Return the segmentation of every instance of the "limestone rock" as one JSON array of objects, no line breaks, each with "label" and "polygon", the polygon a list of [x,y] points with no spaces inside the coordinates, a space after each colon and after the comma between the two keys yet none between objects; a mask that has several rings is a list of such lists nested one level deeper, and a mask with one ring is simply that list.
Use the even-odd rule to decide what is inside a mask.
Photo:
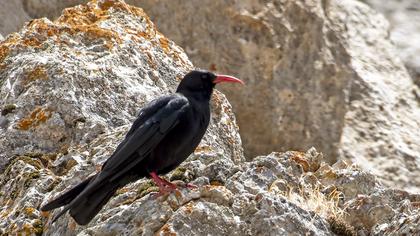
[{"label": "limestone rock", "polygon": [[[411,82],[397,55],[401,55],[405,63],[412,71],[416,72],[416,51],[417,33],[417,15],[416,1],[407,0],[403,3],[381,4],[374,0],[366,1],[384,12],[391,21],[391,39],[396,42],[399,51],[395,53],[388,36],[388,23],[379,15],[363,4],[355,1],[320,1],[313,3],[302,1],[224,1],[134,0],[127,1],[145,8],[163,32],[185,48],[187,53],[196,65],[238,75],[247,81],[247,89],[240,90],[227,88],[223,90],[230,97],[237,115],[248,159],[275,150],[306,149],[316,145],[332,163],[339,159],[347,158],[363,164],[365,169],[370,170],[381,177],[386,184],[418,191],[419,185],[420,165],[419,161],[420,151],[418,127],[420,91]],[[47,16],[54,19],[62,8],[81,1],[23,0],[21,4],[12,7],[22,7],[29,16]]]},{"label": "limestone rock", "polygon": [[372,234],[373,235],[420,235],[420,213],[418,209],[414,210],[409,213],[411,214],[401,213],[397,214],[389,221],[375,227]]},{"label": "limestone rock", "polygon": [[10,33],[15,32],[22,28],[25,22],[30,20],[31,19],[29,15],[27,14],[23,8],[23,3],[19,0],[15,1],[3,1],[1,2],[0,13],[0,34],[4,35],[5,36]]},{"label": "limestone rock", "polygon": [[[300,182],[304,172],[299,162],[293,161],[294,155],[302,155],[302,159],[307,158],[303,153],[274,153],[267,156],[258,157],[254,161],[240,164],[234,164],[234,170],[222,177],[217,179],[210,175],[202,175],[191,182],[200,188],[191,190],[185,189],[154,200],[148,192],[157,190],[151,186],[149,181],[139,181],[120,190],[91,223],[84,227],[76,226],[67,218],[59,219],[55,225],[47,225],[46,235],[68,233],[81,235],[119,235],[123,234],[134,235],[166,235],[170,234],[189,235],[264,235],[295,234],[300,235],[309,232],[310,235],[333,235],[330,224],[312,208],[305,209],[288,199],[288,192],[275,191],[271,183],[285,179],[293,187],[303,186]],[[215,157],[205,151],[199,154],[195,154],[180,168],[187,173],[184,177],[206,168],[208,162],[217,163],[218,168],[226,172],[231,168],[222,162],[216,162],[222,157]]]},{"label": "limestone rock", "polygon": [[[359,166],[343,159],[330,166],[327,162],[331,154],[323,155],[312,148],[305,153],[290,151],[284,153],[276,152],[246,162],[242,152],[241,142],[232,109],[223,94],[215,92],[212,102],[212,120],[204,140],[187,161],[166,177],[181,186],[188,182],[198,185],[197,189],[184,189],[153,200],[151,193],[157,189],[149,180],[141,180],[120,188],[88,226],[78,226],[67,214],[52,225],[51,220],[58,211],[43,213],[38,210],[41,205],[94,172],[106,160],[123,137],[139,108],[157,96],[173,92],[181,77],[193,67],[183,50],[160,33],[142,10],[128,5],[121,1],[100,0],[65,10],[57,20],[37,19],[28,24],[19,32],[8,36],[0,45],[0,167],[0,234],[67,235],[166,235],[175,233],[181,235],[306,235],[326,235],[415,234],[420,231],[418,212],[420,196],[406,191],[384,187],[376,177]],[[283,53],[266,68],[273,66],[279,74],[263,74],[273,84],[265,85],[249,78],[248,86],[265,86],[273,88],[278,84],[291,90],[279,100],[292,94],[287,104],[320,105],[310,107],[305,127],[341,117],[340,124],[329,124],[346,134],[345,144],[354,146],[354,150],[349,150],[333,137],[317,137],[331,141],[335,151],[365,164],[365,146],[390,137],[390,143],[403,148],[405,140],[417,140],[411,131],[405,130],[407,120],[414,128],[416,114],[407,114],[413,106],[411,94],[400,93],[400,87],[410,88],[403,66],[397,74],[394,70],[398,60],[388,57],[392,53],[381,26],[385,21],[361,4],[350,1],[343,3],[324,1],[310,5],[305,1],[268,2],[261,13],[261,2],[241,1],[220,12],[237,14],[221,16],[212,11],[204,14],[201,8],[194,8],[200,17],[212,19],[219,17],[237,33],[225,39],[213,31],[218,38],[236,43],[235,49],[248,53],[246,59],[252,60],[252,53],[258,53],[261,62],[265,62],[279,51]],[[414,178],[401,184],[416,183],[417,159],[405,154],[418,146],[414,145],[395,153],[394,171]],[[374,15],[376,31],[364,32],[358,26],[369,15]],[[369,153],[381,161],[393,147],[373,146]],[[274,79],[298,75],[298,65],[305,77],[289,82]],[[372,135],[381,127],[385,130],[390,121],[393,133]],[[304,94],[305,88],[299,84],[309,82],[316,92]],[[402,154],[411,173],[401,172]],[[365,106],[378,103],[383,106],[377,111]],[[406,121],[393,114],[394,110],[408,116]],[[231,53],[230,43],[218,50]],[[213,1],[215,7],[227,7],[222,1]],[[381,54],[371,48],[372,44],[382,47]],[[393,107],[396,96],[405,100]],[[155,7],[170,7],[157,0]],[[209,47],[214,51],[219,42],[215,40]],[[171,19],[182,14],[173,9]],[[299,112],[291,108],[299,124]],[[374,56],[386,58],[387,66]],[[261,55],[255,46],[264,45]],[[394,81],[388,76],[399,76],[400,80]],[[205,1],[190,1],[193,6]],[[189,54],[194,54],[194,48],[188,47]],[[225,64],[216,64],[222,71]],[[384,91],[391,93],[384,100]],[[369,22],[363,29],[373,27]],[[282,135],[296,135],[285,131]],[[334,79],[321,79],[325,75]],[[299,129],[291,126],[288,131]],[[206,56],[215,59],[210,52]],[[236,58],[239,64],[244,58]],[[328,98],[328,104],[320,102]],[[400,135],[399,130],[408,131]],[[233,60],[226,60],[228,66]]]},{"label": "limestone rock", "polygon": [[57,18],[65,8],[88,2],[87,0],[17,0],[22,2],[23,8],[28,15],[32,18],[38,18],[47,17],[48,19],[53,20]]},{"label": "limestone rock", "polygon": [[163,32],[184,48],[191,59],[198,66],[236,75],[247,82],[247,90],[224,89],[232,104],[237,118],[248,159],[273,150],[306,149],[313,145],[319,148],[332,163],[340,159],[349,159],[361,164],[365,170],[370,170],[388,185],[416,191],[420,189],[420,134],[417,130],[420,125],[419,93],[399,58],[388,36],[388,22],[380,15],[363,3],[356,1],[267,1],[204,1],[132,0],[144,8]]},{"label": "limestone rock", "polygon": [[390,23],[390,38],[395,44],[398,49],[398,54],[401,58],[411,74],[417,85],[420,86],[420,46],[418,42],[420,41],[420,2],[417,0],[395,0],[387,1],[385,5],[382,0],[363,0],[373,8],[386,16]]},{"label": "limestone rock", "polygon": [[74,6],[83,2],[87,2],[87,0],[14,0],[12,1],[3,1],[0,10],[0,16],[2,20],[0,23],[0,34],[6,35],[20,30],[24,26],[25,22],[27,22],[34,18],[48,17],[51,20],[53,20],[60,16],[62,10],[67,7]]},{"label": "limestone rock", "polygon": [[[120,1],[93,1],[86,5],[68,9],[54,22],[44,18],[31,21],[20,32],[9,35],[0,45],[0,109],[0,179],[2,183],[0,188],[1,216],[0,229],[7,234],[28,230],[35,233],[47,222],[42,218],[38,209],[41,204],[92,173],[106,160],[120,141],[142,106],[156,97],[174,92],[182,76],[193,68],[183,50],[157,31],[143,10],[128,5]],[[212,99],[212,120],[205,138],[196,151],[200,153],[204,151],[224,163],[232,165],[243,161],[241,142],[233,113],[224,95],[216,91]]]}]

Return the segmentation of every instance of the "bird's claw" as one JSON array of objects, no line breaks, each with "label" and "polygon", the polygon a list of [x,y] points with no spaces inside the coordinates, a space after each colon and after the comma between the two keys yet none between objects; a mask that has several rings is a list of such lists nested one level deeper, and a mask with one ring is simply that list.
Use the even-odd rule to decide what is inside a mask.
[{"label": "bird's claw", "polygon": [[[159,192],[152,195],[153,198],[155,199],[161,196],[166,195],[173,192],[177,195],[179,196],[181,194],[179,190],[178,191],[178,186],[175,184],[166,180],[166,179],[159,177],[155,172],[151,172],[150,174],[153,180],[159,188]],[[183,186],[189,189],[196,189],[199,188],[195,185],[188,183],[187,183]]]},{"label": "bird's claw", "polygon": [[177,190],[178,188],[179,187],[175,184],[168,181],[164,179],[162,179],[165,186],[167,188],[173,191],[173,190]]}]

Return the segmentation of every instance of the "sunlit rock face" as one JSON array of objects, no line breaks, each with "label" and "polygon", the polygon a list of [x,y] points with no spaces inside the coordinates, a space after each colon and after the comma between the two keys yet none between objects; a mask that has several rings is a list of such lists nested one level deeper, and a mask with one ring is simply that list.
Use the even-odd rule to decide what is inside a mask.
[{"label": "sunlit rock face", "polygon": [[387,4],[383,4],[383,2],[379,0],[362,0],[373,8],[384,15],[390,23],[390,38],[398,49],[398,54],[405,64],[417,85],[420,86],[420,44],[418,43],[420,40],[420,2],[416,0],[395,0],[387,1]]},{"label": "sunlit rock face", "polygon": [[[391,1],[387,4],[374,0],[363,1],[385,15],[390,22],[360,1],[320,1],[312,3],[305,1],[230,1],[128,0],[128,3],[144,8],[162,32],[184,48],[189,57],[196,66],[236,75],[247,82],[248,86],[240,90],[226,85],[223,89],[232,103],[238,121],[247,159],[251,159],[256,155],[293,149],[302,150],[315,146],[326,155],[330,163],[345,158],[361,163],[366,170],[374,171],[386,184],[417,191],[419,187],[419,132],[415,132],[419,126],[419,88],[413,84],[412,79],[420,78],[417,74],[417,30],[418,5],[415,0]],[[85,1],[21,0],[3,6],[4,15],[16,11],[22,11],[21,17],[3,25],[21,22],[13,29],[18,30],[29,18],[46,16],[53,20],[59,16],[61,9]],[[13,31],[2,30],[0,25],[0,31],[5,35]],[[411,80],[403,64],[410,70]],[[396,52],[390,40],[398,47]]]},{"label": "sunlit rock face", "polygon": [[[41,216],[37,209],[44,202],[92,173],[109,157],[116,146],[121,141],[140,108],[155,98],[174,92],[180,80],[193,66],[181,48],[159,33],[142,9],[130,6],[121,1],[94,1],[87,4],[64,10],[62,15],[55,22],[45,18],[33,20],[17,33],[10,34],[0,45],[0,92],[1,102],[0,130],[1,216],[0,228],[6,233],[18,232],[32,226],[38,230]],[[212,99],[212,120],[206,135],[197,151],[218,157],[218,161],[231,165],[243,161],[242,148],[237,126],[230,105],[222,93],[216,91]],[[68,218],[56,226],[67,224]]]},{"label": "sunlit rock face", "polygon": [[363,169],[371,171],[388,185],[416,191],[420,190],[420,113],[419,102],[420,92],[411,79],[389,37],[389,24],[385,18],[367,5],[357,1],[260,1],[256,0],[242,1],[202,1],[134,0],[130,2],[144,7],[161,31],[184,48],[194,64],[203,68],[209,68],[235,75],[247,82],[246,88],[240,90],[229,86],[223,89],[232,104],[238,121],[247,159],[273,151],[304,150],[314,146],[324,153],[330,163],[343,159],[351,160],[361,165]]},{"label": "sunlit rock face", "polygon": [[[364,4],[352,1],[322,1],[311,4],[306,1],[210,1],[191,1],[186,5],[185,1],[130,1],[143,6],[166,35],[183,46],[197,66],[237,75],[248,82],[243,89],[224,89],[235,104],[240,121],[253,116],[253,123],[246,123],[244,134],[248,133],[246,147],[249,153],[262,151],[269,154],[243,157],[241,142],[232,109],[223,94],[216,92],[212,100],[212,118],[209,130],[197,150],[177,169],[165,177],[182,187],[187,182],[197,185],[196,189],[183,189],[155,200],[150,193],[158,190],[149,179],[141,180],[121,188],[87,226],[78,226],[67,213],[52,225],[51,220],[59,210],[44,213],[39,211],[40,206],[97,171],[123,138],[139,109],[154,98],[173,92],[183,75],[193,67],[183,50],[159,32],[143,10],[118,1],[102,0],[67,9],[55,20],[40,19],[29,22],[20,32],[9,35],[0,43],[0,234],[53,235],[276,235],[348,235],[419,234],[419,195],[402,190],[385,187],[383,183],[416,190],[418,186],[418,135],[412,127],[418,127],[413,87],[402,64],[395,55],[386,35],[387,22]],[[26,0],[25,10],[32,17],[47,16],[52,19],[68,1],[51,1],[48,7],[39,7],[49,1]],[[291,148],[305,149],[314,143],[324,151],[324,156],[312,148],[305,152],[271,152]],[[267,132],[268,138],[262,137],[261,132]],[[379,178],[365,170],[372,170]],[[356,161],[352,165],[346,158]]]}]

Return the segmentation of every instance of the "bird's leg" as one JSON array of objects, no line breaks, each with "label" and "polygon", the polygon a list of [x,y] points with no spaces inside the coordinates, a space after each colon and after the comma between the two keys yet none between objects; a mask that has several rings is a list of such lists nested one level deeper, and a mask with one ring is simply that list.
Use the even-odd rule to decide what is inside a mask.
[{"label": "bird's leg", "polygon": [[172,190],[176,190],[177,189],[177,185],[174,184],[168,181],[163,178],[161,178],[161,179],[167,187],[168,187]]},{"label": "bird's leg", "polygon": [[[174,190],[178,189],[178,186],[175,184],[170,182],[163,178],[160,178],[160,177],[156,175],[158,179],[171,190],[173,191]],[[189,189],[194,189],[199,188],[196,185],[188,183],[186,183],[184,187],[188,188]]]},{"label": "bird's leg", "polygon": [[155,183],[159,188],[159,193],[154,197],[157,197],[165,194],[168,193],[168,189],[165,186],[165,185],[162,180],[155,172],[151,172],[150,175],[153,180]]},{"label": "bird's leg", "polygon": [[151,172],[150,175],[156,184],[159,188],[161,193],[167,193],[177,189],[177,186],[172,183],[169,182],[164,179],[159,177],[155,172]]},{"label": "bird's leg", "polygon": [[[162,178],[162,181],[166,182],[165,183],[170,189],[175,190],[179,187],[178,186]],[[186,183],[185,186],[182,186],[187,188],[190,189],[194,189],[199,188],[196,185],[188,183]]]}]

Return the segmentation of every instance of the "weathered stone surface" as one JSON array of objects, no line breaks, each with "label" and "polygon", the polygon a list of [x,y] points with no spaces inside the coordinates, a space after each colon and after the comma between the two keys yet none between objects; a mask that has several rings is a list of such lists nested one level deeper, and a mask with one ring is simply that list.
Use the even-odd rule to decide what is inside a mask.
[{"label": "weathered stone surface", "polygon": [[[380,177],[385,184],[413,191],[418,191],[420,187],[420,133],[416,131],[420,125],[420,108],[417,99],[418,89],[414,84],[402,64],[388,38],[387,28],[382,26],[388,25],[384,18],[362,4],[355,2],[353,6],[349,4],[340,6],[345,14],[335,16],[338,22],[356,22],[346,25],[347,32],[341,35],[347,40],[352,67],[357,75],[352,85],[348,109],[346,114],[340,146],[341,157],[352,159],[366,170],[371,170],[373,174]],[[371,30],[366,33],[357,22],[362,22],[366,21],[366,16],[370,16],[369,24],[363,24]]]},{"label": "weathered stone surface", "polygon": [[[298,152],[274,153],[245,162],[235,120],[229,104],[221,93],[217,92],[213,99],[212,123],[201,145],[189,159],[167,177],[181,186],[187,181],[198,185],[199,189],[183,190],[154,200],[149,193],[157,190],[148,180],[141,180],[121,188],[88,226],[77,226],[67,214],[51,225],[51,218],[59,212],[42,213],[38,210],[41,205],[94,172],[107,159],[126,132],[138,109],[153,98],[173,91],[182,75],[193,67],[182,50],[158,32],[143,11],[118,1],[103,0],[67,10],[57,21],[52,22],[46,19],[35,20],[18,33],[10,35],[0,45],[0,157],[2,169],[0,176],[0,234],[71,235],[167,235],[173,233],[181,235],[305,235],[321,235],[416,234],[420,231],[418,211],[420,196],[406,191],[386,188],[373,175],[343,159],[333,165],[326,164],[323,155],[312,149],[305,153]],[[355,122],[354,126],[372,136],[376,129],[363,128],[367,123],[378,125],[378,117],[385,119],[380,127],[393,129],[391,143],[400,138],[396,133],[403,128],[396,127],[399,120],[391,110],[413,117],[417,114],[407,114],[413,104],[410,95],[394,92],[402,86],[408,86],[405,72],[392,73],[394,61],[388,57],[389,49],[380,26],[385,21],[378,16],[376,34],[363,34],[354,25],[363,20],[353,16],[375,15],[363,5],[341,5],[336,3],[312,6],[300,1],[285,2],[285,7],[277,18],[274,10],[281,7],[268,4],[266,13],[271,17],[284,20],[282,24],[277,24],[289,41],[283,43],[285,58],[296,56],[296,61],[307,59],[329,72],[303,71],[306,80],[312,72],[315,76],[330,75],[337,79],[348,74],[352,90],[358,94],[342,95],[349,104],[343,114],[343,124],[350,125],[347,120],[350,111],[364,111],[351,117]],[[375,50],[363,52],[354,49],[374,43],[382,46],[383,54],[378,54],[390,61],[387,67],[368,56],[379,52]],[[236,17],[239,24],[254,25],[253,20],[266,22],[266,16],[255,15],[261,5],[255,4],[255,10]],[[399,77],[401,81],[380,80],[376,78],[378,68]],[[369,99],[373,102],[387,101],[379,111],[359,108]],[[402,173],[415,178],[418,159],[403,155],[412,173]],[[291,43],[302,35],[315,41],[325,54],[316,56],[317,49],[306,41]],[[248,37],[241,27],[246,46],[240,50],[250,50],[259,36]],[[364,164],[365,151],[355,144],[354,158]],[[348,127],[350,143],[352,139],[368,144],[372,138],[356,139]],[[404,96],[405,102],[396,106],[389,105],[399,95]],[[280,58],[278,66],[284,69],[295,66]],[[314,119],[323,111],[321,105],[311,111]],[[400,168],[400,153],[396,153],[397,159],[393,167]],[[263,24],[255,28],[256,32],[266,32]],[[390,96],[383,101],[383,91],[391,91]],[[283,73],[294,75],[300,74],[290,69]],[[365,56],[367,65],[355,59]],[[309,94],[305,99],[316,99],[315,94]],[[294,23],[285,30],[285,22]],[[317,81],[312,81],[314,87],[320,86]],[[383,136],[375,137],[376,142],[382,140]],[[407,131],[407,141],[413,134]],[[298,18],[309,14],[310,19]],[[240,2],[246,6],[254,2]],[[382,154],[389,150],[378,149]],[[289,87],[299,86],[290,82]]]},{"label": "weathered stone surface", "polygon": [[22,2],[23,8],[28,15],[32,18],[39,18],[46,17],[52,20],[56,19],[61,13],[64,8],[71,7],[79,4],[89,2],[86,0],[17,0]]},{"label": "weathered stone surface", "polygon": [[194,63],[202,68],[215,68],[220,71],[234,74],[247,81],[247,90],[224,89],[233,105],[248,158],[273,150],[306,149],[313,145],[325,153],[331,163],[339,159],[350,159],[361,164],[364,169],[374,171],[386,184],[416,191],[420,188],[420,133],[416,131],[420,126],[419,91],[414,85],[389,40],[387,20],[363,3],[355,1],[202,1],[132,0],[144,8],[163,32],[184,48]]},{"label": "weathered stone surface", "polygon": [[[409,214],[405,213],[399,213],[394,216],[390,221],[376,226],[373,231],[371,235],[379,235],[377,236],[384,235],[420,235],[420,213],[418,209],[412,209]],[[418,208],[418,203],[416,207]]]},{"label": "weathered stone surface", "polygon": [[[256,1],[239,2],[235,1],[192,1],[136,1],[138,5],[142,5],[154,19],[157,25],[177,42],[183,46],[196,65],[205,68],[214,68],[222,72],[235,74],[247,82],[247,89],[240,91],[225,89],[232,102],[238,119],[245,148],[250,158],[257,154],[267,153],[273,150],[306,149],[313,145],[319,147],[331,158],[337,151],[346,103],[344,90],[348,85],[350,71],[346,67],[349,58],[344,56],[337,58],[333,55],[345,54],[342,45],[328,39],[325,24],[325,16],[320,5],[316,6],[306,5],[300,1],[271,1],[267,3]],[[176,31],[172,28],[181,21],[185,22]],[[206,5],[206,8],[201,8],[197,5]],[[319,68],[315,67],[316,61]]]},{"label": "weathered stone surface", "polygon": [[1,2],[0,13],[0,34],[3,34],[5,36],[10,33],[15,32],[22,28],[25,22],[30,20],[31,19],[29,15],[27,14],[23,8],[23,3],[19,0],[17,1],[3,1]]},{"label": "weathered stone surface", "polygon": [[420,86],[420,8],[420,2],[417,0],[391,0],[386,2],[386,4],[380,0],[362,0],[367,3],[371,6],[371,7],[384,14],[390,23],[390,38],[395,44],[398,49],[398,54],[401,58],[411,74],[417,85]]},{"label": "weathered stone surface", "polygon": [[301,234],[309,231],[311,235],[333,235],[326,220],[315,213],[301,208],[287,199],[286,195],[282,195],[277,191],[271,191],[270,183],[284,179],[291,179],[290,186],[297,184],[303,172],[301,167],[296,163],[292,161],[292,156],[297,153],[282,154],[276,153],[266,157],[260,157],[249,163],[231,166],[217,161],[224,157],[214,156],[206,151],[199,154],[194,154],[187,163],[183,164],[181,168],[184,172],[182,179],[186,181],[185,177],[192,176],[208,167],[209,162],[213,163],[223,172],[228,173],[221,178],[216,178],[210,174],[195,179],[192,183],[199,185],[199,189],[191,190],[183,189],[182,191],[155,200],[149,195],[144,195],[157,188],[150,186],[149,181],[140,181],[121,189],[90,224],[84,227],[76,226],[68,217],[60,219],[56,224],[46,226],[45,235],[56,234],[100,235],[107,234],[153,235],[151,234],[165,235],[173,233],[184,235],[201,235],[205,234],[226,235],[256,235]]},{"label": "weathered stone surface", "polygon": [[25,22],[27,22],[34,18],[48,17],[51,20],[55,19],[60,15],[62,10],[67,7],[74,6],[81,3],[88,1],[85,0],[15,0],[11,1],[2,1],[0,12],[0,18],[2,19],[0,22],[0,34],[7,35],[14,32],[20,30],[24,26]]},{"label": "weathered stone surface", "polygon": [[[208,1],[131,0],[127,2],[141,6],[147,10],[163,32],[184,47],[195,65],[237,75],[248,82],[248,89],[240,90],[225,88],[224,90],[231,99],[237,115],[248,158],[274,150],[305,149],[315,145],[325,153],[331,163],[345,157],[363,163],[365,169],[371,170],[382,178],[387,185],[410,188],[415,191],[419,189],[420,166],[419,161],[420,151],[418,127],[420,90],[414,87],[388,39],[388,23],[380,16],[361,3],[354,1],[320,1],[312,3],[303,1]],[[384,8],[391,7],[396,13],[391,12],[391,38],[396,41],[406,65],[416,71],[416,50],[411,48],[417,37],[416,14],[416,4],[408,0],[398,6],[379,4]],[[30,16],[46,16],[54,18],[61,8],[78,2],[27,0],[21,4]],[[408,19],[398,9],[409,9]],[[367,1],[376,6],[377,1]]]},{"label": "weathered stone surface", "polygon": [[[56,195],[66,187],[76,183],[95,171],[111,153],[129,127],[137,112],[144,104],[161,95],[174,92],[179,80],[192,66],[182,49],[158,32],[143,11],[119,1],[98,1],[66,10],[54,23],[44,18],[32,21],[19,32],[9,35],[0,45],[0,100],[1,113],[0,146],[1,192],[0,201],[2,218],[0,225],[3,232],[12,233],[27,230],[34,232],[45,223],[37,209],[41,203]],[[229,104],[223,94],[216,92],[212,100],[212,120],[208,131],[197,152],[205,151],[211,155],[217,156],[219,161],[227,163],[238,163],[243,161],[241,142],[235,120]],[[107,146],[100,146],[103,141],[108,140]]]}]

